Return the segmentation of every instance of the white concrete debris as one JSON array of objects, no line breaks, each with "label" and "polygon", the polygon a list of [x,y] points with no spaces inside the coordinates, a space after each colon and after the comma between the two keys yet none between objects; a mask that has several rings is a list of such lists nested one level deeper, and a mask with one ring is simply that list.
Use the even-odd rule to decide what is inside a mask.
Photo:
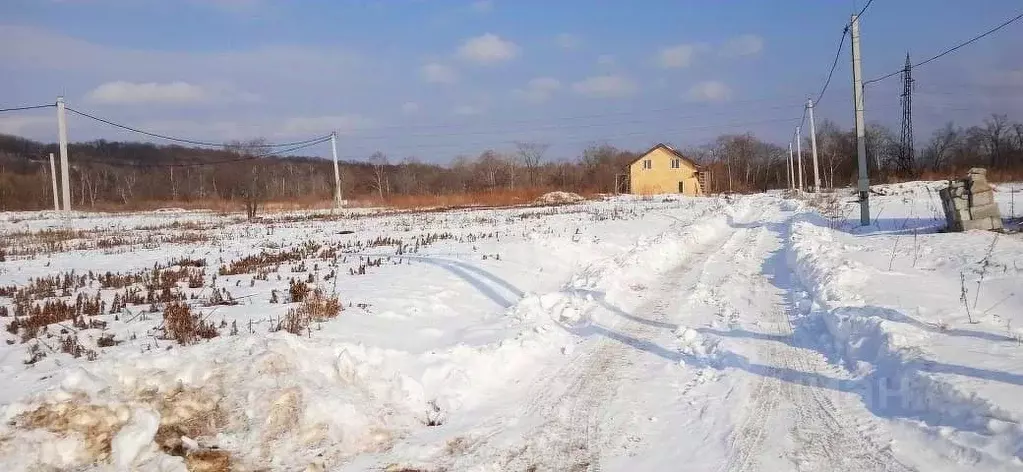
[{"label": "white concrete debris", "polygon": [[948,187],[939,191],[949,231],[964,231],[973,229],[988,230],[1001,230],[1003,226],[997,204],[994,200],[994,193],[986,178],[986,168],[972,168],[965,179],[955,180],[950,180]]}]

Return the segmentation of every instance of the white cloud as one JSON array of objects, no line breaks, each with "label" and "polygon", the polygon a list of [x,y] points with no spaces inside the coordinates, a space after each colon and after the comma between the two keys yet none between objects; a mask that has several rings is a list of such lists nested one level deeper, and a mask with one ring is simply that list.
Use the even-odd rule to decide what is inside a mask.
[{"label": "white cloud", "polygon": [[471,5],[471,9],[476,12],[481,13],[487,13],[493,10],[495,3],[493,0],[480,0],[474,1]]},{"label": "white cloud", "polygon": [[102,81],[112,77],[144,78],[151,81],[157,78],[170,77],[192,84],[205,84],[221,81],[225,83],[245,83],[247,88],[257,90],[294,91],[315,90],[321,86],[340,87],[350,85],[372,75],[356,74],[356,70],[364,73],[368,64],[365,59],[342,48],[323,49],[286,45],[272,45],[249,49],[209,52],[150,50],[101,45],[34,27],[0,25],[0,44],[19,44],[18,48],[0,47],[0,63],[10,69],[32,71],[40,76],[52,76],[55,70],[69,82]]},{"label": "white cloud", "polygon": [[597,64],[601,66],[613,66],[616,64],[616,60],[615,56],[608,54],[603,54],[597,57]]},{"label": "white cloud", "polygon": [[452,68],[439,63],[429,63],[421,67],[421,75],[426,82],[432,83],[451,84],[458,81],[458,73]]},{"label": "white cloud", "polygon": [[401,109],[402,113],[408,115],[417,114],[420,110],[420,106],[418,103],[410,101],[411,102],[406,102],[402,104]]},{"label": "white cloud", "polygon": [[698,83],[691,87],[686,95],[688,99],[695,101],[706,102],[726,101],[730,99],[732,95],[732,89],[720,81],[711,80]]},{"label": "white cloud", "polygon": [[587,78],[572,85],[572,89],[579,94],[591,97],[602,98],[616,98],[625,97],[635,94],[638,88],[635,83],[628,78],[623,76],[613,75],[606,75]]},{"label": "white cloud", "polygon": [[578,36],[568,33],[563,33],[558,35],[555,39],[557,46],[562,49],[567,51],[574,50],[579,48],[581,44],[581,40]]},{"label": "white cloud", "polygon": [[239,101],[252,102],[259,101],[260,97],[254,94],[238,90],[227,84],[194,84],[182,81],[169,82],[165,83],[146,82],[113,81],[101,84],[86,94],[85,98],[88,102],[100,104],[119,104],[123,105],[144,104],[187,104],[216,102],[234,102]]},{"label": "white cloud", "polygon": [[464,116],[470,116],[482,114],[483,110],[475,106],[467,105],[463,105],[455,108],[453,111],[454,114]]},{"label": "white cloud", "polygon": [[86,95],[87,100],[94,103],[107,104],[134,104],[157,103],[186,103],[207,101],[210,97],[208,91],[201,86],[180,81],[165,83],[148,82],[144,83],[136,83],[124,81],[115,81],[101,84]]},{"label": "white cloud", "polygon": [[504,62],[511,60],[518,56],[520,49],[515,43],[501,39],[499,36],[489,33],[481,36],[470,38],[463,42],[456,53],[462,59],[480,64],[492,64]]},{"label": "white cloud", "polygon": [[514,91],[516,95],[534,103],[539,103],[547,101],[556,91],[560,89],[562,85],[560,81],[554,78],[548,77],[538,77],[529,81],[524,89],[518,89]]},{"label": "white cloud", "polygon": [[665,68],[684,68],[690,66],[697,52],[697,46],[689,44],[682,44],[664,48],[657,54],[657,62],[660,67]]},{"label": "white cloud", "polygon": [[51,132],[55,127],[56,118],[48,114],[45,116],[36,116],[28,115],[11,114],[7,115],[0,115],[0,133],[15,135],[22,135],[31,134],[42,131]]},{"label": "white cloud", "polygon": [[762,37],[751,34],[745,34],[733,38],[726,42],[723,48],[723,54],[731,57],[755,55],[760,53],[764,47],[764,41]]}]

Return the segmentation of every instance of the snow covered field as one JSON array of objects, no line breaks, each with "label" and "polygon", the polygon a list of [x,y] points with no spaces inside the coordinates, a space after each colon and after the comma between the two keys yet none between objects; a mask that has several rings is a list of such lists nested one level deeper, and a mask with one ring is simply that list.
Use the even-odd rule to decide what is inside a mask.
[{"label": "snow covered field", "polygon": [[[938,233],[942,220],[935,182],[879,186],[874,225],[860,228],[848,194],[829,204],[771,194],[727,198],[620,198],[569,205],[510,209],[387,213],[365,210],[336,217],[320,212],[276,215],[259,224],[206,212],[171,211],[116,215],[77,214],[68,221],[48,212],[0,214],[0,337],[0,470],[330,470],[450,471],[463,470],[1023,470],[1023,379],[1023,239],[1020,234]],[[1003,185],[996,194],[1005,217],[1023,214],[1017,186]]]}]

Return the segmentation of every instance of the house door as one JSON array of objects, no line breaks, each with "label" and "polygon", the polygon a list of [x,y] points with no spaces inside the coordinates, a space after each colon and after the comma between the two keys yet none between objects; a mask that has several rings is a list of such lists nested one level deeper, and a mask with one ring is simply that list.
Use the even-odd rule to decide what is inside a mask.
[{"label": "house door", "polygon": [[678,186],[678,193],[683,194],[684,192],[684,183],[683,181],[679,181]]}]

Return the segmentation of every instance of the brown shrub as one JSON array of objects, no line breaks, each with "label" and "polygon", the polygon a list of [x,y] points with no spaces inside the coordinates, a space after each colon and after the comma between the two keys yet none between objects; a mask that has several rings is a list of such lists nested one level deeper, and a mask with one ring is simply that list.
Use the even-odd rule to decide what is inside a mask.
[{"label": "brown shrub", "polygon": [[97,359],[97,353],[93,350],[85,348],[80,342],[76,336],[70,335],[62,337],[61,346],[61,351],[71,355],[76,358],[82,357],[84,355],[89,361]]},{"label": "brown shrub", "polygon": [[190,307],[184,303],[174,302],[167,305],[164,312],[164,328],[165,338],[174,340],[183,345],[193,344],[201,339],[209,339],[219,335],[215,325],[211,322],[202,320],[199,315],[192,313]]},{"label": "brown shrub", "polygon": [[290,299],[292,303],[300,303],[304,301],[310,290],[307,284],[303,282],[292,279],[289,282],[289,289]]},{"label": "brown shrub", "polygon": [[337,317],[342,309],[340,300],[335,296],[327,296],[318,288],[297,307],[289,310],[283,319],[279,321],[274,331],[283,330],[296,335],[302,335],[312,322],[322,322]]}]

